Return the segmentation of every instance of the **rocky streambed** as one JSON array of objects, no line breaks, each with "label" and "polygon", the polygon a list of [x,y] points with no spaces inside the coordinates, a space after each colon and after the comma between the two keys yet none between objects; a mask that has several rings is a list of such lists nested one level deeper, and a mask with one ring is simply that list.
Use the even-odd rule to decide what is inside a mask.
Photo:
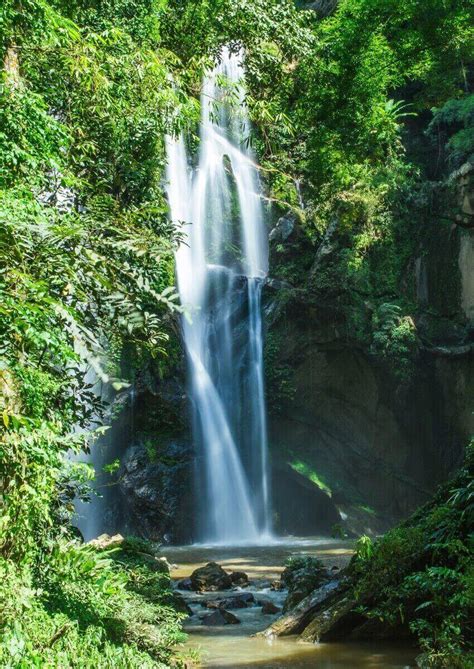
[{"label": "rocky streambed", "polygon": [[[171,547],[166,550],[166,557],[175,564],[172,574],[176,590],[182,597],[190,614],[185,623],[189,648],[198,653],[202,667],[242,669],[256,667],[268,669],[310,667],[317,669],[407,668],[415,666],[416,650],[406,645],[389,644],[382,641],[317,642],[320,632],[316,627],[314,612],[319,599],[334,597],[343,587],[343,569],[350,559],[352,552],[350,543],[318,540],[308,540],[300,542],[278,543],[269,546],[224,548],[199,546]],[[289,558],[294,568],[284,569]],[[318,623],[328,622],[327,617]]]}]

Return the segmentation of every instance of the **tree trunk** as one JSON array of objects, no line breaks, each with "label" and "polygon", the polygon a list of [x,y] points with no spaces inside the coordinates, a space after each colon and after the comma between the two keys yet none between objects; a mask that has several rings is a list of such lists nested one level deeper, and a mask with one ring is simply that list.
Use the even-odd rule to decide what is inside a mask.
[{"label": "tree trunk", "polygon": [[346,586],[335,580],[324,585],[311,593],[289,612],[284,616],[277,620],[266,629],[258,634],[265,637],[280,636],[284,636],[301,633],[311,620],[316,612],[326,600],[331,599],[337,594],[345,591]]},{"label": "tree trunk", "polygon": [[356,614],[351,614],[356,602],[351,596],[346,596],[341,599],[338,598],[331,606],[315,616],[307,626],[299,637],[301,641],[316,643],[320,641],[324,635],[330,633],[334,634],[336,625],[343,637],[360,621]]},{"label": "tree trunk", "polygon": [[18,52],[16,47],[11,46],[7,48],[4,58],[3,66],[5,71],[7,75],[7,82],[10,87],[14,88],[18,88],[20,85],[20,74]]}]

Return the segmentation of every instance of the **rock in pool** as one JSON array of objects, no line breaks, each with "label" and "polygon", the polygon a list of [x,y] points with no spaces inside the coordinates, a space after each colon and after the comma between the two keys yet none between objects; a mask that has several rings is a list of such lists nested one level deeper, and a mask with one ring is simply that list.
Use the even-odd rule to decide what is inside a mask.
[{"label": "rock in pool", "polygon": [[189,591],[193,590],[191,578],[186,578],[178,581],[176,585],[177,589],[182,590]]},{"label": "rock in pool", "polygon": [[252,593],[240,593],[224,599],[216,599],[203,602],[202,606],[211,609],[232,609],[247,608],[256,602]]},{"label": "rock in pool", "polygon": [[241,621],[233,614],[228,611],[224,609],[216,609],[214,612],[206,616],[202,620],[202,624],[209,626],[219,626],[233,624],[240,624]]},{"label": "rock in pool", "polygon": [[249,580],[247,574],[244,572],[232,572],[230,575],[233,584],[237,586],[245,587],[249,585]]},{"label": "rock in pool", "polygon": [[262,614],[267,615],[273,615],[278,613],[282,610],[272,602],[271,601],[267,601],[262,603],[262,611],[261,609]]},{"label": "rock in pool", "polygon": [[218,564],[214,562],[210,562],[203,567],[198,568],[192,573],[190,578],[193,590],[198,591],[213,591],[229,589],[232,585],[232,581],[230,575]]}]

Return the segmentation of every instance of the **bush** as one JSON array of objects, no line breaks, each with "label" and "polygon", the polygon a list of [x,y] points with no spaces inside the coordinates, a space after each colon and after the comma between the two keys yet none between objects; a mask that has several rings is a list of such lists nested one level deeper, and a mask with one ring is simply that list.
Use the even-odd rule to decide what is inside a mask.
[{"label": "bush", "polygon": [[370,551],[359,550],[350,566],[354,583],[353,587],[356,598],[364,604],[358,609],[370,618],[376,618],[392,626],[406,626],[416,636],[423,653],[420,659],[421,666],[444,669],[469,666],[469,655],[472,651],[474,610],[474,563],[472,555],[472,522],[474,506],[474,442],[468,447],[464,467],[452,482],[442,487],[434,500],[418,511],[405,523],[389,532],[372,546]]},{"label": "bush", "polygon": [[126,550],[118,548],[107,551],[98,551],[90,546],[73,543],[55,544],[51,551],[44,555],[33,571],[26,569],[21,573],[11,561],[0,559],[0,666],[8,667],[50,666],[116,668],[169,667],[172,661],[177,667],[182,664],[172,648],[184,638],[179,625],[183,615],[176,612],[177,605],[170,587],[169,575],[160,571],[153,571],[142,557],[153,553],[153,549],[140,543],[146,552],[134,553],[133,541],[126,544]]}]

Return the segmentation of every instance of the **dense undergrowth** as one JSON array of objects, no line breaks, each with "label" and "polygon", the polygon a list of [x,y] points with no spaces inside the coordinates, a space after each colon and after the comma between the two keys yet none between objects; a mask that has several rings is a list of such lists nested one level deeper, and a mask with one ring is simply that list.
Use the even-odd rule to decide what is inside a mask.
[{"label": "dense undergrowth", "polygon": [[372,621],[397,630],[408,628],[418,641],[423,654],[418,659],[419,666],[426,668],[441,668],[472,667],[474,663],[473,641],[474,597],[473,523],[474,519],[474,442],[468,448],[464,465],[455,478],[440,488],[435,497],[405,522],[374,543],[366,537],[359,539],[357,555],[350,566],[354,583],[353,588],[356,599],[361,603],[358,610]]},{"label": "dense undergrowth", "polygon": [[[301,266],[287,276],[314,298],[328,299],[343,309],[349,330],[370,350],[406,376],[418,346],[411,292],[401,289],[403,273],[415,248],[453,222],[440,216],[432,222],[439,192],[451,193],[447,175],[473,156],[472,7],[468,0],[452,3],[434,0],[428,12],[423,1],[342,0],[336,13],[322,19],[313,11],[298,11],[290,0],[107,0],[4,0],[0,7],[0,397],[0,636],[0,661],[5,667],[49,666],[146,667],[172,664],[170,646],[179,639],[178,618],[168,597],[166,578],[138,565],[72,543],[71,500],[74,494],[88,496],[89,467],[80,463],[80,454],[92,448],[104,408],[98,398],[99,383],[121,392],[133,378],[134,364],[124,364],[124,352],[138,364],[151,360],[160,374],[167,373],[167,353],[174,345],[169,313],[178,311],[172,254],[181,234],[168,222],[163,187],[166,134],[183,128],[195,144],[201,74],[223,43],[245,46],[249,108],[256,132],[252,137],[273,211],[297,216],[314,251],[323,240],[334,241],[336,251],[315,272]],[[73,461],[65,457],[71,450],[79,457]],[[442,632],[455,639],[455,629]]]},{"label": "dense undergrowth", "polygon": [[169,75],[174,54],[158,52],[160,2],[81,3],[7,0],[0,6],[0,28],[2,68],[0,87],[0,326],[1,330],[0,555],[0,665],[6,667],[135,667],[170,666],[173,662],[171,647],[180,640],[180,616],[170,595],[168,576],[154,573],[144,560],[120,561],[116,554],[98,555],[94,549],[73,542],[71,502],[75,494],[87,497],[91,472],[79,455],[92,447],[102,419],[101,385],[119,391],[128,385],[121,372],[123,350],[138,359],[153,358],[158,368],[165,368],[169,313],[178,310],[174,285],[173,252],[180,233],[170,225],[161,186],[164,162],[164,135],[195,107]]},{"label": "dense undergrowth", "polygon": [[32,573],[25,567],[20,571],[9,561],[0,559],[1,585],[0,594],[2,633],[0,647],[0,667],[72,667],[83,668],[141,667],[145,668],[179,666],[181,662],[173,647],[184,638],[180,626],[179,605],[171,589],[168,568],[155,557],[155,550],[145,542],[130,539],[113,548],[102,550],[93,546],[69,542],[54,543],[48,553],[44,553]]}]

